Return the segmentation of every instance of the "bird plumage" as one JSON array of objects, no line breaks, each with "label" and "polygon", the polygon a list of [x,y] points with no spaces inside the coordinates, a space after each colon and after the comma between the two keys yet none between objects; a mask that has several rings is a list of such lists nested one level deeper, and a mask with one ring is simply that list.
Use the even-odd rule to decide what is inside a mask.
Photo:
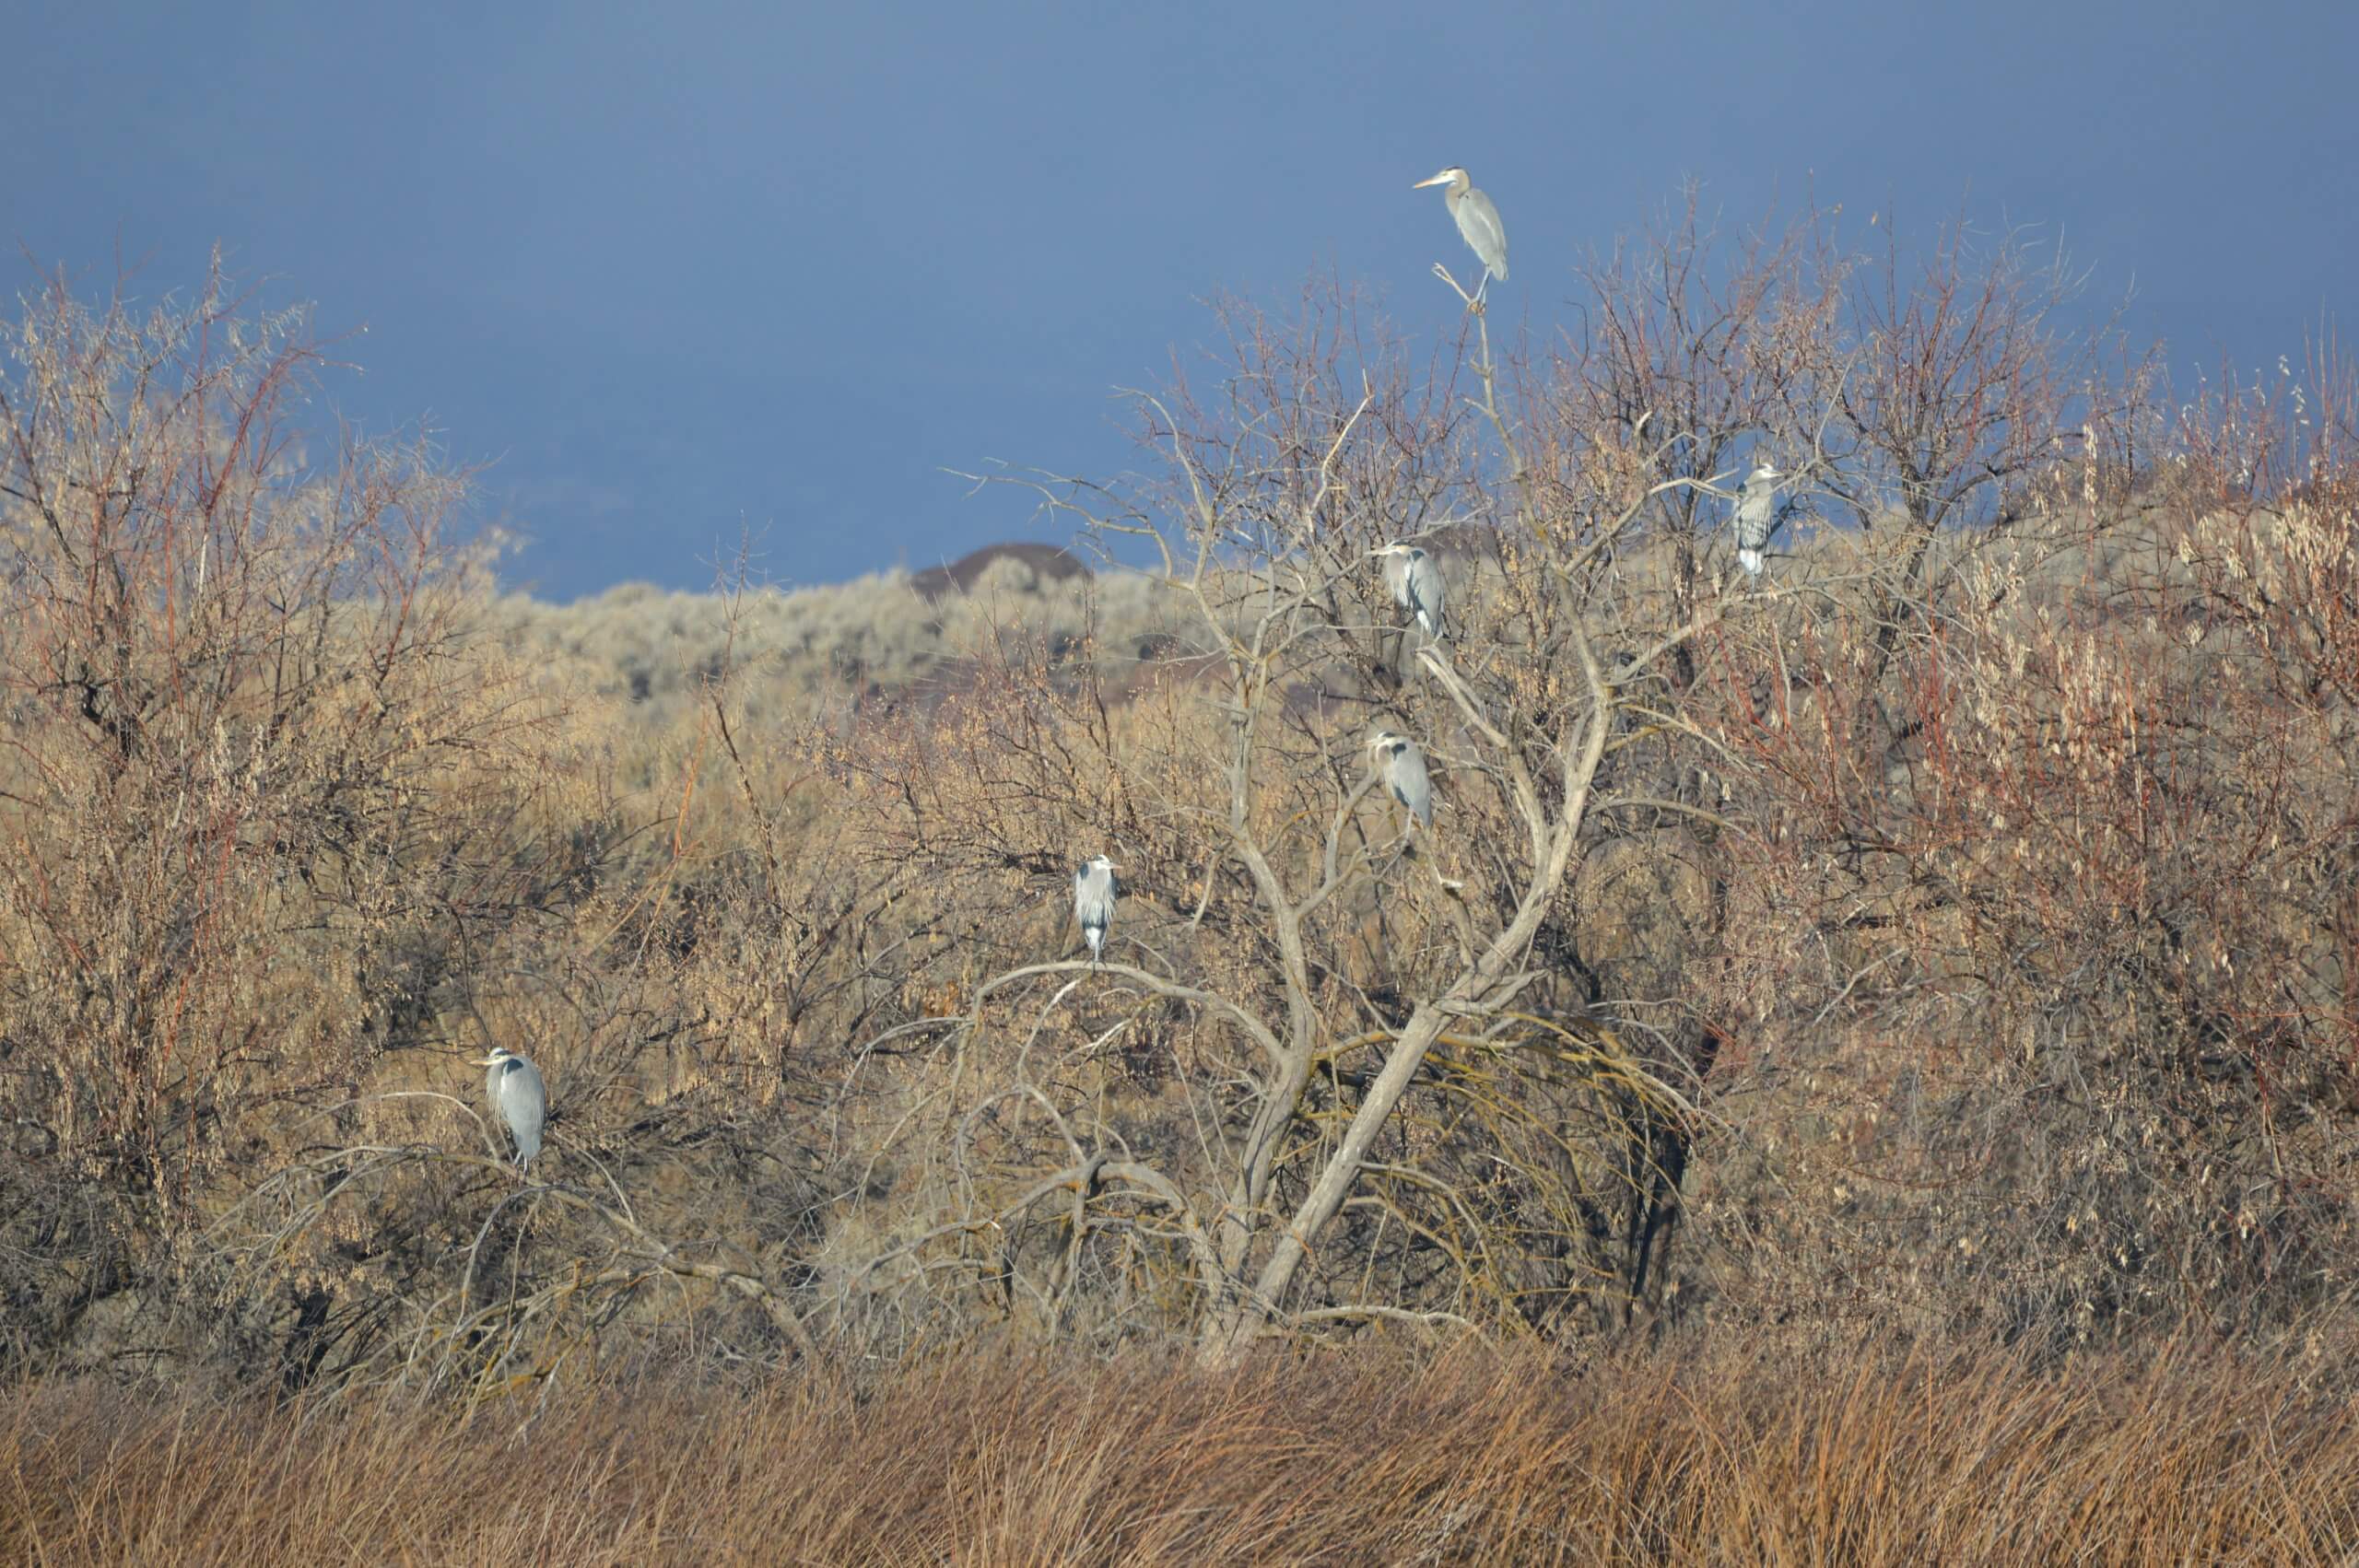
[{"label": "bird plumage", "polygon": [[1395,542],[1374,553],[1384,560],[1385,579],[1397,606],[1413,616],[1426,635],[1438,640],[1446,637],[1446,582],[1437,559],[1420,547]]},{"label": "bird plumage", "polygon": [[1430,828],[1433,806],[1433,791],[1426,759],[1414,741],[1389,731],[1379,731],[1366,744],[1377,756],[1383,781],[1391,794],[1422,827]]},{"label": "bird plumage", "polygon": [[1507,240],[1502,221],[1495,205],[1485,193],[1474,188],[1465,170],[1454,166],[1418,184],[1416,189],[1443,183],[1445,201],[1462,237],[1483,263],[1488,275],[1504,282],[1508,277]]},{"label": "bird plumage", "polygon": [[1078,867],[1075,875],[1075,913],[1089,949],[1093,966],[1101,961],[1102,946],[1114,911],[1117,895],[1113,873],[1116,867],[1102,854]]},{"label": "bird plumage", "polygon": [[1775,529],[1777,518],[1776,484],[1778,474],[1773,464],[1764,461],[1747,478],[1734,508],[1733,523],[1739,563],[1750,576],[1757,577],[1764,568],[1764,551]]},{"label": "bird plumage", "polygon": [[514,1143],[519,1164],[527,1168],[540,1155],[547,1100],[543,1076],[529,1059],[500,1046],[475,1064],[487,1067],[486,1092],[495,1115],[505,1125]]},{"label": "bird plumage", "polygon": [[1472,189],[1451,200],[1449,205],[1461,236],[1481,260],[1491,275],[1503,282],[1508,277],[1507,244],[1503,223],[1494,204],[1485,193]]},{"label": "bird plumage", "polygon": [[1408,553],[1404,570],[1405,607],[1413,612],[1420,626],[1428,636],[1438,639],[1445,636],[1444,602],[1446,591],[1443,578],[1436,559],[1422,549],[1413,548]]}]

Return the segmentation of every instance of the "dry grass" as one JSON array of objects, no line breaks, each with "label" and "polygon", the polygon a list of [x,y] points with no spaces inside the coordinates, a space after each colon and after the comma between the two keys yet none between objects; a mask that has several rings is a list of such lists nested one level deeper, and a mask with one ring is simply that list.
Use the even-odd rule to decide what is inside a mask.
[{"label": "dry grass", "polygon": [[2150,1356],[2084,1359],[2049,1374],[1995,1352],[1815,1351],[1784,1356],[1761,1344],[1699,1358],[1662,1352],[1579,1366],[1530,1355],[1454,1354],[1425,1366],[1380,1353],[1314,1362],[1273,1359],[1216,1374],[1159,1359],[966,1355],[900,1369],[874,1387],[781,1380],[742,1390],[617,1387],[480,1405],[470,1414],[393,1400],[210,1401],[71,1381],[18,1385],[0,1397],[0,1555],[18,1562],[2345,1562],[2359,1546],[2359,1439],[2343,1398],[2295,1362],[2259,1363],[2180,1347]]}]

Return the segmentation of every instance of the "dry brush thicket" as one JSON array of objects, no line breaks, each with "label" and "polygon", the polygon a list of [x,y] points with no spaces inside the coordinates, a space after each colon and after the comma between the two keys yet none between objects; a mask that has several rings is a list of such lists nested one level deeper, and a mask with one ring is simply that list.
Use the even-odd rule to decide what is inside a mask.
[{"label": "dry brush thicket", "polygon": [[[2348,380],[2332,359],[2174,407],[2107,336],[2066,330],[2077,280],[2020,236],[1851,253],[1821,214],[1731,240],[1689,212],[1586,268],[1583,336],[1507,342],[1481,314],[1439,349],[1405,342],[1352,296],[1313,292],[1290,317],[1224,308],[1223,353],[1190,383],[1135,397],[1145,476],[1113,485],[1013,474],[1102,568],[1050,583],[1014,561],[937,604],[889,577],[826,591],[617,592],[565,611],[497,594],[487,558],[449,532],[463,488],[429,454],[295,424],[321,361],[300,317],[262,314],[221,289],[147,310],[51,289],[26,301],[0,381],[0,1273],[13,1363],[499,1392],[659,1364],[886,1363],[987,1332],[1098,1348],[1178,1345],[1209,1364],[1270,1340],[1904,1336],[2008,1343],[2040,1356],[2194,1328],[2292,1354],[2346,1342],[2359,1056],[2347,983],[2359,940],[2353,724],[2359,637]],[[526,1181],[501,1164],[466,1057],[497,1041],[533,1055],[552,1084],[551,1153]],[[1766,451],[1795,475],[1768,577],[1737,574],[1719,525],[1741,466]],[[1452,576],[1448,639],[1403,627],[1370,550],[1422,538]],[[1442,805],[1413,829],[1371,773],[1365,738],[1382,726],[1424,745]],[[1108,961],[1093,969],[1070,922],[1074,862],[1102,849],[1122,868]]]}]

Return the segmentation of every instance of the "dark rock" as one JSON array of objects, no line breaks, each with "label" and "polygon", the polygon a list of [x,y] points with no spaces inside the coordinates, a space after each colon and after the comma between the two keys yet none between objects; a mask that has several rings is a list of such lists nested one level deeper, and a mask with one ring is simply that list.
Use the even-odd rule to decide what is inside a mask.
[{"label": "dark rock", "polygon": [[987,545],[946,566],[933,567],[914,574],[910,580],[910,589],[931,603],[938,603],[952,592],[966,593],[992,565],[1006,557],[1027,564],[1045,582],[1093,575],[1085,563],[1064,547],[1039,542],[1015,542]]}]

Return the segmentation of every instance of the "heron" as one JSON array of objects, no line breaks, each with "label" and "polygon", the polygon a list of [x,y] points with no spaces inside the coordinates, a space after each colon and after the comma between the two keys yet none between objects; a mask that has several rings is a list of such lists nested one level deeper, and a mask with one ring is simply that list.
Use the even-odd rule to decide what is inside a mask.
[{"label": "heron", "polygon": [[514,1141],[519,1166],[526,1169],[540,1153],[547,1100],[542,1074],[528,1059],[503,1047],[494,1047],[487,1057],[473,1063],[487,1068],[486,1091],[494,1110],[506,1126]]},{"label": "heron", "polygon": [[1763,570],[1765,548],[1775,529],[1777,511],[1775,491],[1779,473],[1766,458],[1749,474],[1734,509],[1733,522],[1739,563],[1749,576],[1757,578]]},{"label": "heron", "polygon": [[1089,946],[1093,969],[1100,964],[1102,946],[1116,905],[1115,865],[1102,853],[1081,865],[1075,872],[1075,912],[1084,935]]},{"label": "heron", "polygon": [[1387,583],[1399,608],[1412,613],[1422,630],[1437,640],[1444,638],[1445,580],[1435,557],[1420,547],[1395,541],[1372,553],[1370,558],[1384,559]]},{"label": "heron", "polygon": [[1383,780],[1394,799],[1405,808],[1420,826],[1430,828],[1433,802],[1432,786],[1425,755],[1415,742],[1389,730],[1379,729],[1366,742],[1366,749],[1378,754]]},{"label": "heron", "polygon": [[1473,188],[1466,170],[1452,166],[1416,184],[1412,189],[1445,185],[1445,200],[1462,237],[1483,263],[1487,276],[1505,282],[1508,277],[1507,241],[1503,225],[1495,205],[1485,193]]}]

